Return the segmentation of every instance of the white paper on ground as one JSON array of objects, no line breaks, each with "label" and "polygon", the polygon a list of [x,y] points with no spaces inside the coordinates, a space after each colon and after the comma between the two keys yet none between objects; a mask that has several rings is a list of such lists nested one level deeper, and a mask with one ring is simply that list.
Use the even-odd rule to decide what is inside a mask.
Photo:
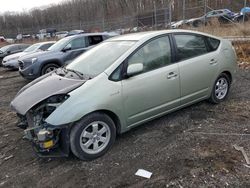
[{"label": "white paper on ground", "polygon": [[140,176],[146,178],[150,179],[149,178],[151,177],[152,173],[148,171],[141,169],[139,169],[136,173],[135,175]]}]

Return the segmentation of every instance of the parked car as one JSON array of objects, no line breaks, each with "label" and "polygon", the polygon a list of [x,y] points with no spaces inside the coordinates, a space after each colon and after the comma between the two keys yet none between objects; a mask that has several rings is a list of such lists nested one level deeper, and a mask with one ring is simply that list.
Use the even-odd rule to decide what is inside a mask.
[{"label": "parked car", "polygon": [[250,7],[245,7],[241,9],[240,13],[236,14],[236,15],[233,20],[237,22],[249,21],[247,20],[249,20],[250,12]]},{"label": "parked car", "polygon": [[87,33],[89,34],[84,34],[67,37],[60,40],[49,48],[46,52],[39,52],[24,56],[19,59],[19,71],[22,76],[27,79],[34,79],[49,72],[53,71],[58,68],[62,66],[71,62],[75,58],[84,52],[92,47],[92,46],[97,44],[108,38],[109,36],[108,34],[98,33]]},{"label": "parked car", "polygon": [[56,38],[61,39],[67,36],[69,32],[67,31],[58,31],[60,32],[56,32],[55,36],[56,34]]},{"label": "parked car", "polygon": [[81,159],[95,159],[108,151],[114,142],[117,134],[123,133],[135,127],[148,121],[197,102],[207,99],[214,103],[219,103],[225,100],[227,96],[236,71],[236,54],[230,42],[224,39],[202,33],[183,30],[169,30],[138,33],[120,36],[109,39],[98,45],[82,55],[67,66],[45,75],[35,80],[20,90],[15,99],[11,102],[11,106],[21,119],[19,126],[25,129],[25,137],[31,141],[40,155],[51,156],[56,151],[60,151],[61,155],[67,156],[72,151],[74,155]]},{"label": "parked car", "polygon": [[179,20],[181,21],[173,22],[172,22],[170,26],[172,28],[170,29],[175,29],[180,28],[180,27],[185,25],[187,22],[187,20]]},{"label": "parked car", "polygon": [[55,44],[56,41],[50,41],[48,42],[43,42],[34,44],[25,49],[23,52],[16,53],[5,57],[2,62],[3,67],[10,69],[17,70],[19,69],[19,64],[18,60],[19,58],[28,54],[32,54],[33,53],[47,50],[48,48],[54,44]]},{"label": "parked car", "polygon": [[73,30],[69,32],[66,36],[70,36],[82,34],[84,33],[84,30]]},{"label": "parked car", "polygon": [[233,12],[228,9],[221,9],[217,10],[214,10],[209,12],[205,15],[201,17],[197,18],[195,18],[187,20],[186,24],[187,24],[191,25],[195,27],[199,27],[201,25],[205,25],[213,18],[218,18],[218,21],[222,23],[227,23],[235,17],[236,13]]},{"label": "parked car", "polygon": [[0,37],[0,42],[5,42],[6,41],[5,37],[1,36]]},{"label": "parked car", "polygon": [[0,65],[2,65],[2,62],[3,58],[9,55],[24,51],[24,50],[31,45],[27,44],[11,44],[13,45],[8,45],[1,48],[0,49]]}]

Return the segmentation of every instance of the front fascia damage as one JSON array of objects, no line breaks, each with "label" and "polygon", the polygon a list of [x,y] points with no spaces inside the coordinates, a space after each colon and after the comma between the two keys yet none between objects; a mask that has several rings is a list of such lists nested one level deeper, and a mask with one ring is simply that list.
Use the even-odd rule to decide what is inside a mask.
[{"label": "front fascia damage", "polygon": [[[18,126],[24,129],[24,137],[33,143],[34,148],[37,152],[39,156],[47,157],[66,156],[69,154],[69,131],[71,124],[56,126],[50,125],[44,120],[65,101],[70,97],[67,93],[81,86],[87,80],[79,80],[63,78],[56,75],[52,75],[30,86],[25,88],[22,92],[19,92],[15,99],[12,101],[11,106],[17,113],[20,119]],[[37,94],[33,97],[29,95],[34,92]],[[24,99],[27,103],[21,103]]]},{"label": "front fascia damage", "polygon": [[47,123],[46,123],[45,119],[58,107],[66,100],[71,96],[64,94],[60,95],[56,95],[48,98],[35,106],[30,110],[27,113],[23,118],[24,122],[21,124],[25,125],[25,129],[24,134],[26,139],[27,139],[33,143],[34,148],[39,155],[44,157],[68,156],[69,152],[69,131],[71,126],[70,124],[57,126],[56,127]]}]

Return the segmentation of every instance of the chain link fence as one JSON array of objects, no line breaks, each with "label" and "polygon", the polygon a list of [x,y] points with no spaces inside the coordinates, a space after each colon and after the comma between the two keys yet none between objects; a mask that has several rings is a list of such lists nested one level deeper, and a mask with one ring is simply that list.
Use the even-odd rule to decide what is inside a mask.
[{"label": "chain link fence", "polygon": [[[237,1],[233,0],[228,0],[228,3],[220,3],[220,0],[197,0],[195,4],[190,0],[180,0],[177,5],[171,4],[170,2],[169,6],[161,8],[154,6],[152,9],[144,11],[143,13],[136,13],[130,16],[125,16],[117,18],[107,18],[106,19],[104,15],[100,20],[89,22],[82,22],[62,24],[47,25],[46,28],[54,28],[58,31],[68,31],[76,29],[80,29],[89,32],[106,32],[114,31],[122,33],[136,32],[141,31],[153,30],[171,28],[171,24],[178,21],[183,20],[200,17],[213,10],[222,9],[229,9],[238,14],[243,7],[250,6],[250,2],[246,0],[241,0]],[[46,29],[44,28],[39,28],[39,26],[36,26],[31,29],[29,28],[19,28],[18,31],[19,33],[28,34],[35,34],[41,29]],[[248,20],[244,19],[243,22]],[[233,22],[229,24],[234,24]]]}]

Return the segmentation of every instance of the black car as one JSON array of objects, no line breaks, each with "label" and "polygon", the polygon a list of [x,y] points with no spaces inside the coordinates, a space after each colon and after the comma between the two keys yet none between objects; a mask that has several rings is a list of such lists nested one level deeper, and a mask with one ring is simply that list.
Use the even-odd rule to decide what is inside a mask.
[{"label": "black car", "polygon": [[8,45],[1,48],[0,49],[0,65],[2,65],[2,62],[3,58],[9,55],[24,51],[24,50],[30,46],[29,44],[11,44],[13,45]]},{"label": "black car", "polygon": [[112,36],[106,33],[87,33],[85,34],[75,35],[64,38],[60,40],[49,48],[46,52],[39,52],[24,56],[19,59],[19,71],[22,76],[27,79],[35,79],[60,67],[71,62],[75,58],[93,46]]}]

